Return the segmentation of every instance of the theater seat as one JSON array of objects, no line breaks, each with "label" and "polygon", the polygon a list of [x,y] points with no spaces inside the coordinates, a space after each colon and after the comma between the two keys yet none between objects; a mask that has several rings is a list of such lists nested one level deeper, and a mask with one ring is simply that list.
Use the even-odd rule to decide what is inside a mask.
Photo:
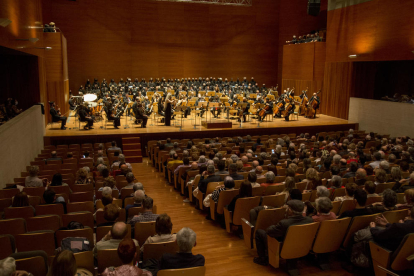
[{"label": "theater seat", "polygon": [[200,276],[204,276],[205,274],[206,268],[203,266],[199,266],[201,267],[197,267],[178,269],[173,269],[159,270],[157,274],[159,276],[191,276],[195,275]]}]

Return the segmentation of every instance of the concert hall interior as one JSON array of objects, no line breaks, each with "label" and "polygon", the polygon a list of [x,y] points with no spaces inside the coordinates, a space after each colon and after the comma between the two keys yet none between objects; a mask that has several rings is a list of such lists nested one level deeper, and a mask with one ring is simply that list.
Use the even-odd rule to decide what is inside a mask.
[{"label": "concert hall interior", "polygon": [[413,1],[379,0],[96,0],[1,0],[0,5],[0,261],[0,276],[29,275],[41,276],[108,275],[283,275],[414,275],[414,127],[414,38]]}]

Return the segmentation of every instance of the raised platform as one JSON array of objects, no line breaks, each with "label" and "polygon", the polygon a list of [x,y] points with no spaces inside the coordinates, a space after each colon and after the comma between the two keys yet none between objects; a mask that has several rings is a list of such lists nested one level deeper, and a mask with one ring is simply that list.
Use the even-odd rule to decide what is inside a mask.
[{"label": "raised platform", "polygon": [[[197,125],[194,127],[194,119],[184,119],[182,128],[180,129],[181,120],[173,120],[171,126],[166,126],[162,124],[156,124],[154,120],[149,120],[146,128],[141,128],[140,125],[135,125],[132,120],[122,118],[120,129],[115,129],[111,123],[107,125],[107,129],[101,129],[102,123],[96,123],[93,130],[83,130],[84,123],[81,123],[81,129],[73,129],[75,126],[74,118],[70,116],[67,125],[67,130],[60,130],[59,125],[47,126],[44,138],[45,145],[50,145],[78,143],[87,143],[106,142],[114,140],[121,146],[123,143],[122,138],[135,137],[139,137],[143,156],[145,156],[145,148],[148,140],[159,140],[169,138],[176,139],[193,138],[238,136],[253,135],[269,135],[273,134],[306,133],[315,134],[324,131],[340,131],[352,129],[358,129],[358,123],[333,117],[318,114],[316,119],[308,119],[301,117],[297,120],[286,121],[283,119],[275,119],[258,124],[254,119],[240,125],[236,120],[231,120],[232,128],[207,129],[201,125],[199,119],[197,119]],[[129,127],[125,128],[127,122]]]}]

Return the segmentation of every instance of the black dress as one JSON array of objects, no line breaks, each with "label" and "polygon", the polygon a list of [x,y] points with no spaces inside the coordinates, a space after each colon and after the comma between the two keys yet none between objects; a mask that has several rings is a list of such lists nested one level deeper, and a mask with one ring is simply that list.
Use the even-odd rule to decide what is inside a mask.
[{"label": "black dress", "polygon": [[171,124],[171,103],[167,103],[165,110],[165,126],[170,126]]}]

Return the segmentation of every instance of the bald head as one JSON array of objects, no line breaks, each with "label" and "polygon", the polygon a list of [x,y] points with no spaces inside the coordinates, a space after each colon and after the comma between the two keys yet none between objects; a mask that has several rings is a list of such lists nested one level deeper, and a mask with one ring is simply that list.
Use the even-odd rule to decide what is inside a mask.
[{"label": "bald head", "polygon": [[252,163],[253,168],[257,168],[255,167],[259,166],[259,162],[256,160],[255,159]]},{"label": "bald head", "polygon": [[123,222],[117,222],[112,226],[111,233],[112,239],[118,239],[122,240],[127,234],[127,225]]},{"label": "bald head", "polygon": [[193,162],[191,165],[191,169],[198,169],[198,165],[197,162]]},{"label": "bald head", "polygon": [[257,166],[256,169],[256,173],[257,175],[262,174],[263,170],[262,166]]},{"label": "bald head", "polygon": [[247,156],[243,156],[241,159],[243,163],[243,164],[247,164],[248,160],[248,157]]},{"label": "bald head", "polygon": [[137,190],[134,194],[134,202],[137,204],[142,204],[143,201],[145,197],[145,194],[143,190]]}]

